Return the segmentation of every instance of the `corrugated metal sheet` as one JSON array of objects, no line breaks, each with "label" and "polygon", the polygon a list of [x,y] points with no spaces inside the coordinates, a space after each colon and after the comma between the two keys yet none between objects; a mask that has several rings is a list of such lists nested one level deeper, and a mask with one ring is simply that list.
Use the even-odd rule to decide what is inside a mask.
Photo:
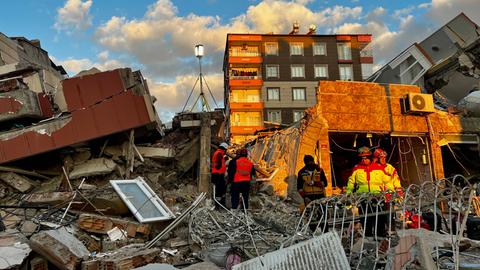
[{"label": "corrugated metal sheet", "polygon": [[337,269],[341,270],[350,269],[349,263],[346,256],[338,235],[334,232],[330,232],[322,235],[283,249],[272,252],[237,265],[233,266],[232,270],[268,270],[302,270]]}]

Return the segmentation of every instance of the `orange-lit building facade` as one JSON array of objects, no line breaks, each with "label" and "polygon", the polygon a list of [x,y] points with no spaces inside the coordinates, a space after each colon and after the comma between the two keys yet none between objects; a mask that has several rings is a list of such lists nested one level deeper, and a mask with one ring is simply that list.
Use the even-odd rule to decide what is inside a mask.
[{"label": "orange-lit building facade", "polygon": [[303,117],[304,110],[316,104],[316,91],[319,80],[338,80],[361,81],[372,74],[373,59],[369,44],[371,43],[371,35],[304,35],[296,34],[292,35],[256,34],[228,34],[224,58],[224,102],[226,110],[226,135],[232,143],[240,143],[252,138],[257,130],[263,130],[268,124],[279,125],[291,125]]}]

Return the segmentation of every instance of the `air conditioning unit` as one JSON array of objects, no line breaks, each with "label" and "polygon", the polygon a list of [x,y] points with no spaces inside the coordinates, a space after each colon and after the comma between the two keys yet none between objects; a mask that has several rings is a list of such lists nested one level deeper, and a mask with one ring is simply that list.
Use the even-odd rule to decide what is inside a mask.
[{"label": "air conditioning unit", "polygon": [[424,114],[431,113],[435,112],[433,97],[433,95],[429,94],[409,93],[403,98],[402,103],[403,112],[407,114]]}]

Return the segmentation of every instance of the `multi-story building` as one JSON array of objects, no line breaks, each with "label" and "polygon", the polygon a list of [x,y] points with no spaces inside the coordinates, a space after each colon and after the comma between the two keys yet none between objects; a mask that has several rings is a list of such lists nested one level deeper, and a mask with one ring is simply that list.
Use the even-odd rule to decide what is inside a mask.
[{"label": "multi-story building", "polygon": [[371,35],[367,34],[355,35],[317,35],[312,31],[306,34],[228,34],[227,39],[224,60],[224,77],[225,88],[224,97],[227,119],[226,135],[232,142],[237,143],[247,140],[253,136],[256,130],[260,130],[270,123],[289,125],[299,121],[303,116],[304,110],[316,104],[316,89],[320,80],[337,80],[360,81],[372,75],[373,58],[370,47]]}]

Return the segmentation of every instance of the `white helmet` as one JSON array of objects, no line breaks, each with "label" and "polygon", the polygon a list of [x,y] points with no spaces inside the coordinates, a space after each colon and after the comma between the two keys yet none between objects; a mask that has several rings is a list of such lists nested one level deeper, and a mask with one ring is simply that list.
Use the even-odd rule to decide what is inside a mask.
[{"label": "white helmet", "polygon": [[224,142],[219,145],[219,146],[225,148],[226,149],[230,146],[226,143]]}]

